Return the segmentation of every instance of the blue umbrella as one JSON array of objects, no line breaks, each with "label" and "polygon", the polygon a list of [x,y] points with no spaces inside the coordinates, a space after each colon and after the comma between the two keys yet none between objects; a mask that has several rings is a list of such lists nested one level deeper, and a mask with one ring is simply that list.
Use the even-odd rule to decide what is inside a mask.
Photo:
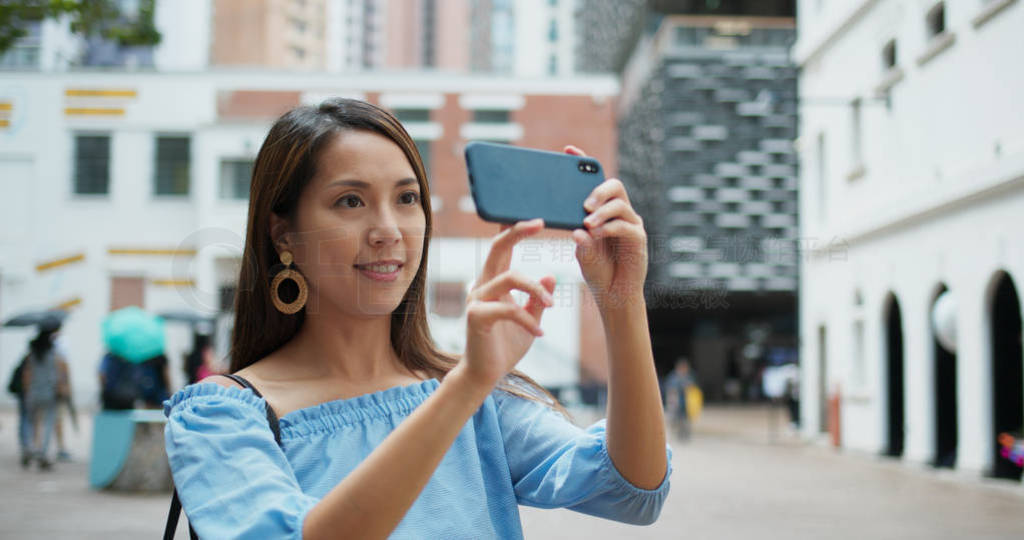
[{"label": "blue umbrella", "polygon": [[165,344],[164,325],[163,319],[134,306],[130,306],[113,312],[106,317],[102,323],[102,331],[104,342],[109,350],[114,354],[132,362],[138,363],[163,353]]}]

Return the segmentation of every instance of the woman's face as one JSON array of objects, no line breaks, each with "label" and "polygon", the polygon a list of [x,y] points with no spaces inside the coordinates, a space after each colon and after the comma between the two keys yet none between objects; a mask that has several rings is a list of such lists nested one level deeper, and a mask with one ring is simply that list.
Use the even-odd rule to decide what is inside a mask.
[{"label": "woman's face", "polygon": [[306,305],[307,314],[325,310],[345,312],[357,316],[389,315],[397,308],[415,276],[421,261],[426,223],[420,188],[413,169],[400,147],[390,139],[372,132],[351,130],[341,133],[325,146],[317,162],[315,175],[300,196],[294,221],[288,225],[274,218],[287,232],[285,239],[294,256],[295,264],[309,284],[309,298]]}]

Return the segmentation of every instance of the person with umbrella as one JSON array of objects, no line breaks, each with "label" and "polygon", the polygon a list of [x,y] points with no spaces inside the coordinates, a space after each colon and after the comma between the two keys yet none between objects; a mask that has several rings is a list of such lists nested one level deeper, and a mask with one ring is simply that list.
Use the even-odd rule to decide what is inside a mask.
[{"label": "person with umbrella", "polygon": [[[38,430],[38,421],[46,418],[45,399],[50,392],[47,386],[49,362],[37,367],[34,380],[30,361],[37,350],[42,355],[53,355],[56,372],[54,379],[54,418],[56,414],[56,400],[60,398],[61,376],[67,373],[67,364],[54,346],[54,340],[68,313],[62,310],[48,310],[23,313],[11,318],[3,324],[3,328],[22,327],[38,327],[38,334],[31,343],[29,354],[25,355],[13,373],[7,389],[18,398],[19,427],[18,432],[22,467],[28,467],[36,454]],[[47,446],[51,429],[46,428],[43,437]],[[48,469],[51,463],[45,459],[39,462],[43,469]],[[32,411],[29,410],[29,390],[32,390]],[[35,412],[41,412],[42,418],[36,416]],[[54,422],[45,422],[52,426]]]},{"label": "person with umbrella", "polygon": [[134,408],[137,400],[142,399],[149,408],[157,408],[169,395],[169,380],[164,349],[164,320],[133,305],[116,311],[107,316],[102,323],[103,340],[109,351],[104,357],[99,371],[102,405],[105,410],[120,410]]},{"label": "person with umbrella", "polygon": [[49,444],[54,431],[59,393],[60,365],[65,361],[55,350],[53,340],[60,327],[51,323],[40,326],[39,333],[30,343],[30,350],[24,361],[22,384],[27,422],[23,429],[30,430],[31,435],[24,433],[22,438],[30,440],[31,449],[22,455],[21,465],[26,468],[34,458],[38,463],[40,470],[49,470],[53,465],[48,456]]}]

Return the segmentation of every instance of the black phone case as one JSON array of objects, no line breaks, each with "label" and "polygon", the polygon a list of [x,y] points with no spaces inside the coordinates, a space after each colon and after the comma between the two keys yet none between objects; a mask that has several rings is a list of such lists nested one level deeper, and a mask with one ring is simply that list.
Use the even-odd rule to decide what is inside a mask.
[{"label": "black phone case", "polygon": [[467,144],[465,151],[471,193],[479,216],[489,222],[508,223],[543,218],[546,227],[572,230],[583,227],[583,220],[587,214],[582,204],[596,186],[605,180],[603,169],[598,161],[592,158],[484,142],[475,141]]}]

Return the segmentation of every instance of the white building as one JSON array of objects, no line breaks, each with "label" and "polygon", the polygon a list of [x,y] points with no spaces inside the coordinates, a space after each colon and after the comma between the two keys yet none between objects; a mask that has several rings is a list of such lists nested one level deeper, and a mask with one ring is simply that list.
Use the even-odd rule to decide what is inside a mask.
[{"label": "white building", "polygon": [[[960,470],[1020,479],[1020,473],[997,455],[997,433],[1021,430],[1024,423],[1020,303],[1024,274],[1024,99],[1024,63],[1020,60],[1024,5],[1014,0],[861,0],[840,2],[800,1],[799,36],[793,55],[802,68],[800,117],[802,254],[800,308],[803,431],[810,438],[827,429],[827,396],[840,396],[839,431],[843,448],[899,456],[910,462],[952,466]],[[950,293],[956,309],[938,314],[938,319],[955,330],[955,354],[937,344],[932,322],[934,304],[942,291]]]}]

